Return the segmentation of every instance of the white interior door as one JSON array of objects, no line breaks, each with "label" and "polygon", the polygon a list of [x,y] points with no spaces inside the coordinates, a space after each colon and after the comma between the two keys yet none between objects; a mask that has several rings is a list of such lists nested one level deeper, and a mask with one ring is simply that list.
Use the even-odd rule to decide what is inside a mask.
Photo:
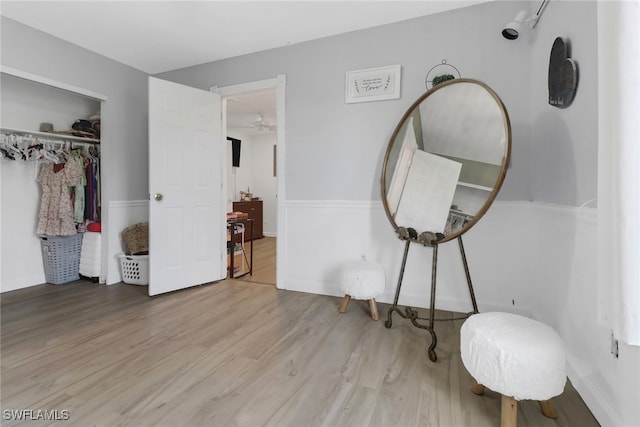
[{"label": "white interior door", "polygon": [[226,278],[226,221],[223,188],[223,162],[225,151],[222,142],[221,97],[217,94],[154,78],[149,76],[149,181],[150,197],[149,230],[149,295],[159,294]]}]

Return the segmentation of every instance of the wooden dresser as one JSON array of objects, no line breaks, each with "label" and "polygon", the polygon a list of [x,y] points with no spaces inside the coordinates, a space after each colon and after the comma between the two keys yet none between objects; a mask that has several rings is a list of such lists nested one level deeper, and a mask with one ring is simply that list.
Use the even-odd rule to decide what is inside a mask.
[{"label": "wooden dresser", "polygon": [[[253,238],[258,239],[263,238],[263,200],[258,200],[256,201],[249,201],[233,202],[233,211],[238,212],[244,212],[248,213],[250,219],[254,219],[253,228],[254,234]],[[251,240],[250,231],[245,234],[245,240]]]}]

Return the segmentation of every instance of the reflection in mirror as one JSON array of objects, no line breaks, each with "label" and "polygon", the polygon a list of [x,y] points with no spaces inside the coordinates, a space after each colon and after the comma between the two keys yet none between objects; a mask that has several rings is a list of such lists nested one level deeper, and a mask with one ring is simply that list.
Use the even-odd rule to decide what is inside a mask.
[{"label": "reflection in mirror", "polygon": [[383,201],[388,216],[394,227],[411,227],[420,232],[442,233],[445,237],[441,241],[450,240],[462,234],[478,221],[490,206],[503,182],[510,152],[511,132],[508,115],[500,99],[489,87],[479,81],[468,79],[455,79],[432,88],[412,105],[399,123],[388,146],[383,167],[382,183]]}]

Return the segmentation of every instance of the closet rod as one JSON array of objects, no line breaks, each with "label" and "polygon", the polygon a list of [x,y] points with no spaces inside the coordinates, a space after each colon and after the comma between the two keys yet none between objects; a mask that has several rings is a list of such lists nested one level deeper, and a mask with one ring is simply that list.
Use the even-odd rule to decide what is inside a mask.
[{"label": "closet rod", "polygon": [[96,145],[100,143],[100,139],[94,139],[74,136],[72,135],[58,134],[47,132],[33,131],[17,129],[7,128],[2,127],[0,130],[3,133],[8,134],[15,133],[13,134],[31,135],[37,137],[59,140],[68,140],[66,141],[85,143],[89,144]]}]

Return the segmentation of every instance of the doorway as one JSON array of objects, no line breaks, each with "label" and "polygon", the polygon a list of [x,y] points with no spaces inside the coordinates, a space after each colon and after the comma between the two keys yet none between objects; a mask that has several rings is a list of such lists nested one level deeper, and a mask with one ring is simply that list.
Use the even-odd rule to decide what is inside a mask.
[{"label": "doorway", "polygon": [[278,162],[279,142],[283,140],[283,118],[278,116],[280,111],[284,111],[284,107],[278,104],[278,86],[285,81],[281,78],[212,89],[223,96],[223,132],[229,141],[227,145],[228,153],[225,163],[226,192],[228,211],[242,211],[239,207],[247,204],[241,200],[255,200],[260,204],[261,220],[258,229],[257,238],[246,242],[246,253],[253,253],[253,274],[243,276],[240,280],[278,286],[277,268],[280,262],[279,255],[279,220],[280,190],[283,186],[282,178],[278,174]]}]

